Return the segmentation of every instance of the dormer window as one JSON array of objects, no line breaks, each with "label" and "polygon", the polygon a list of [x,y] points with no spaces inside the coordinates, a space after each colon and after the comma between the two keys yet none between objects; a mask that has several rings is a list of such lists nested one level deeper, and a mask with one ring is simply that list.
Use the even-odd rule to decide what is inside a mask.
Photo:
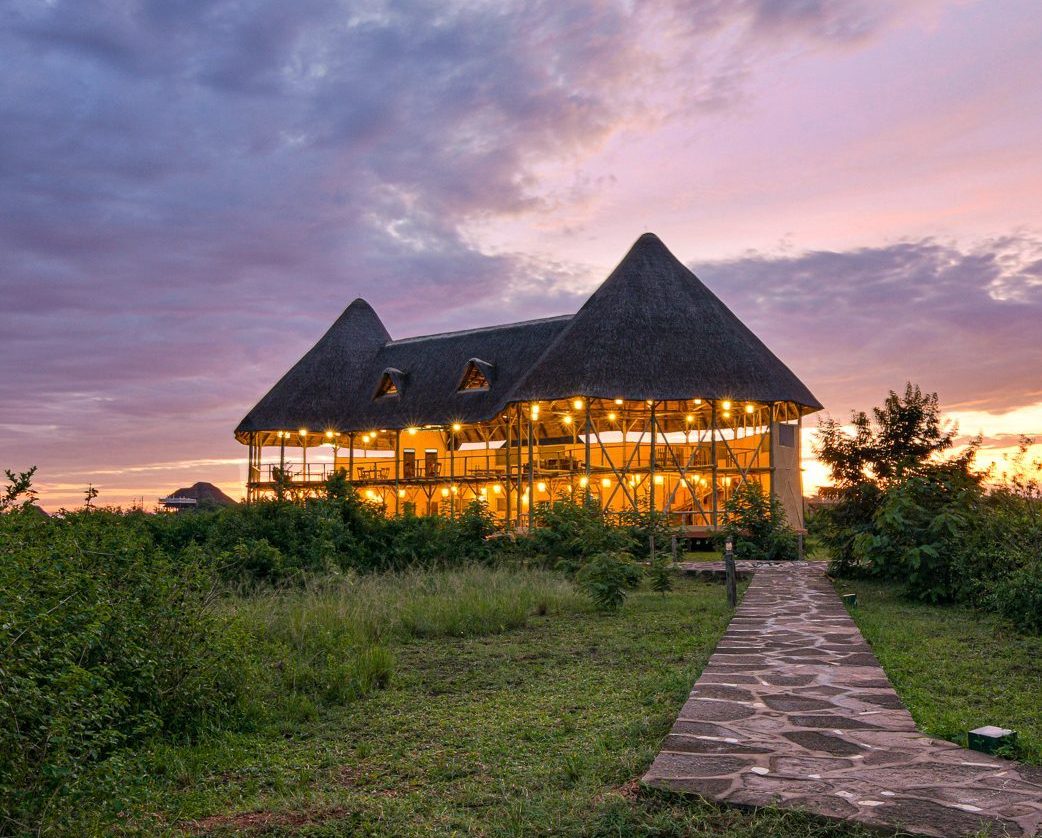
[{"label": "dormer window", "polygon": [[490,386],[491,365],[478,359],[471,359],[467,364],[458,388],[458,392],[488,390]]},{"label": "dormer window", "polygon": [[382,373],[379,385],[373,399],[378,399],[400,395],[402,389],[403,375],[400,370],[389,368]]}]

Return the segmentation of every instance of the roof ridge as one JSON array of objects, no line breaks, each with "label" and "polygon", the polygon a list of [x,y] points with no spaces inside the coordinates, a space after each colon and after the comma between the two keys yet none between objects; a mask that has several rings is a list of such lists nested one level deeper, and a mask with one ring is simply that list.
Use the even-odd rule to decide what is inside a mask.
[{"label": "roof ridge", "polygon": [[528,320],[456,331],[449,331],[424,335],[412,336],[388,341],[384,346],[392,346],[432,339],[448,337],[453,337],[484,333],[508,328],[569,320],[573,318],[574,314],[568,314],[541,318],[536,318]]}]

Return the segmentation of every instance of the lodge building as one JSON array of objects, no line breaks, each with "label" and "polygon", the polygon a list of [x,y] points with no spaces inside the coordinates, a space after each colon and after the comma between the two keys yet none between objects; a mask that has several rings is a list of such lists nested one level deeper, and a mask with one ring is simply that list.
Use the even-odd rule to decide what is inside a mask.
[{"label": "lodge building", "polygon": [[[294,491],[304,494],[320,490],[332,472],[342,470],[355,490],[390,513],[457,514],[472,501],[484,502],[506,526],[527,527],[530,510],[561,495],[596,502],[608,515],[633,510],[656,511],[693,535],[712,532],[720,523],[725,502],[740,484],[756,481],[780,499],[792,524],[803,527],[800,432],[803,417],[822,408],[804,384],[653,234],[644,234],[576,314],[463,331],[393,340],[368,302],[355,299],[322,338],[249,412],[234,433],[249,448],[247,499],[272,494],[280,468]],[[325,446],[326,462],[315,462],[318,447]]]}]

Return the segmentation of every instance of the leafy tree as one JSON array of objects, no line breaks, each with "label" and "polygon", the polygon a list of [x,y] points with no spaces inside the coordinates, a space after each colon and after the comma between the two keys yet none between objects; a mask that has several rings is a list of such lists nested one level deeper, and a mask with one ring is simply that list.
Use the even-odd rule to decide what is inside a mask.
[{"label": "leafy tree", "polygon": [[21,508],[28,508],[34,504],[38,495],[32,484],[32,480],[37,470],[35,465],[25,471],[16,473],[9,469],[4,470],[8,483],[0,497],[0,512]]},{"label": "leafy tree", "polygon": [[836,419],[830,416],[819,422],[814,449],[819,459],[828,466],[835,486],[841,489],[857,485],[864,482],[887,483],[901,480],[906,474],[918,471],[935,455],[951,448],[956,428],[942,423],[937,393],[923,394],[919,386],[908,382],[903,397],[891,390],[883,405],[872,409],[871,416],[863,411],[851,413],[852,433],[848,433]]},{"label": "leafy tree", "polygon": [[937,393],[922,393],[919,386],[908,382],[903,396],[891,390],[882,406],[873,408],[870,414],[863,411],[851,413],[852,432],[848,433],[836,419],[828,417],[819,423],[813,451],[829,468],[834,485],[830,493],[833,502],[818,512],[814,520],[816,534],[833,556],[832,570],[840,573],[853,571],[864,556],[864,537],[873,531],[874,519],[887,489],[912,475],[923,474],[937,455],[951,448],[956,429],[942,422]]}]

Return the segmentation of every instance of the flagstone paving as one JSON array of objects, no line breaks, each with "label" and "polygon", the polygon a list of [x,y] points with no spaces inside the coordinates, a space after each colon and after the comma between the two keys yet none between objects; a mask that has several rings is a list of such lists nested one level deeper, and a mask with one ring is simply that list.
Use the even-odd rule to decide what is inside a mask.
[{"label": "flagstone paving", "polygon": [[921,734],[824,573],[823,563],[797,562],[757,570],[738,609],[643,781],[647,785],[737,805],[790,807],[829,817],[934,836],[967,836],[988,827],[990,835],[1036,836],[1042,833],[1042,770],[978,753]]}]

